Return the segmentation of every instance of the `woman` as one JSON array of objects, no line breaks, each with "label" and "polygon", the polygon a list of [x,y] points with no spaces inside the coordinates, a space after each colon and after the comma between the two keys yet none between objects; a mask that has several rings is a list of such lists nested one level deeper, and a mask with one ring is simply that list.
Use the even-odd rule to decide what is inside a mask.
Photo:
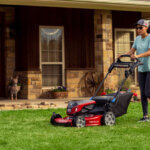
[{"label": "woman", "polygon": [[[135,40],[133,45],[130,51],[127,53],[126,54],[130,55],[132,59],[133,59],[137,58],[141,60],[144,64],[138,67],[139,83],[141,95],[141,101],[143,113],[143,118],[140,119],[140,123],[141,122],[149,121],[148,112],[148,97],[150,97],[150,34],[147,33],[148,27],[149,27],[149,23],[147,20],[141,19],[137,22],[136,27],[137,33],[138,35]],[[136,50],[136,55],[135,53]]]}]

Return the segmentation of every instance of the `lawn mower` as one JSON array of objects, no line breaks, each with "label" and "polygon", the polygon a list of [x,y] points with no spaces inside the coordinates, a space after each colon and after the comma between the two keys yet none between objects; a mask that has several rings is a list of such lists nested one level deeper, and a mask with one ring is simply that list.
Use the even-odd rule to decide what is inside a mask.
[{"label": "lawn mower", "polygon": [[[108,125],[106,126],[114,125],[116,121],[116,117],[122,116],[122,115],[127,113],[127,109],[133,94],[134,93],[128,92],[122,93],[120,92],[127,78],[133,73],[135,68],[138,66],[143,64],[139,59],[135,59],[135,61],[131,61],[127,62],[121,60],[121,58],[126,57],[130,57],[130,55],[121,55],[115,62],[111,64],[105,77],[101,82],[98,87],[94,95],[88,100],[74,100],[69,102],[67,108],[67,116],[63,118],[62,118],[60,114],[56,114],[55,111],[51,117],[50,122],[50,123],[54,125],[77,126],[76,127],[94,126],[101,125]],[[110,74],[114,68],[127,68],[125,71],[125,77],[121,83],[116,93],[114,93],[102,96],[97,96],[98,93],[109,73]]]}]

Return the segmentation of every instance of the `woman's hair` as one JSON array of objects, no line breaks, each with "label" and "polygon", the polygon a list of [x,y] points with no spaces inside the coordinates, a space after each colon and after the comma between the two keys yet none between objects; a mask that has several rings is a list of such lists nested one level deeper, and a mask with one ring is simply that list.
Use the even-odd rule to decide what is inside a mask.
[{"label": "woman's hair", "polygon": [[147,19],[148,24],[148,28],[147,33],[150,33],[150,21],[148,20]]},{"label": "woman's hair", "polygon": [[147,31],[147,33],[150,33],[150,24]]}]

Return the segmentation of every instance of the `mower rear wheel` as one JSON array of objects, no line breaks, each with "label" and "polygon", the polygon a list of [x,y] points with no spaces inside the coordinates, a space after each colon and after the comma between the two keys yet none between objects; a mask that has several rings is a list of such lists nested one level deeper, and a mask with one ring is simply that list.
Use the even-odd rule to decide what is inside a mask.
[{"label": "mower rear wheel", "polygon": [[109,111],[105,113],[102,120],[102,124],[107,125],[105,126],[110,126],[114,125],[116,120],[115,117],[114,113],[111,111]]},{"label": "mower rear wheel", "polygon": [[86,123],[85,118],[84,116],[77,116],[75,120],[75,126],[80,128],[85,127]]},{"label": "mower rear wheel", "polygon": [[56,125],[57,123],[55,121],[56,118],[62,118],[62,116],[58,114],[53,113],[52,118],[51,116],[50,122],[52,125]]}]

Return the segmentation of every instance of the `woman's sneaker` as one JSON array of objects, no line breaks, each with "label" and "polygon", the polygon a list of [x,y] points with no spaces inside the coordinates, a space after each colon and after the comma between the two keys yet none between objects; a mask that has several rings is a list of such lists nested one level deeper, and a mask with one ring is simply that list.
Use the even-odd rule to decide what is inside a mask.
[{"label": "woman's sneaker", "polygon": [[149,122],[149,117],[144,117],[142,118],[137,122]]}]

